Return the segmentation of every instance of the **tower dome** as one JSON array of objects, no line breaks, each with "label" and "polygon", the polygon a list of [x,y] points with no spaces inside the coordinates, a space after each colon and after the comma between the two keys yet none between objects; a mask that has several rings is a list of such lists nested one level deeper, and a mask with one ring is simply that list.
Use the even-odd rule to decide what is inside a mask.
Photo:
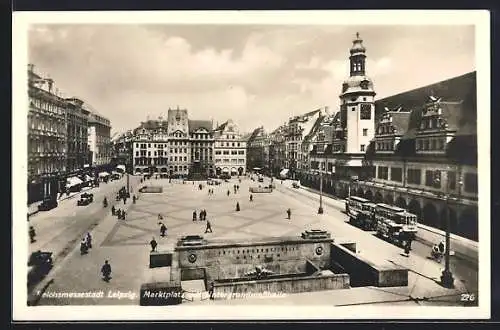
[{"label": "tower dome", "polygon": [[353,55],[357,53],[362,53],[363,55],[366,51],[366,48],[365,48],[362,43],[364,41],[359,37],[359,33],[356,33],[356,38],[357,39],[353,40],[353,45],[350,50],[351,55]]},{"label": "tower dome", "polygon": [[366,68],[366,54],[365,56],[366,49],[363,44],[363,40],[360,38],[359,33],[356,33],[356,38],[353,40],[353,44],[350,50],[350,75],[344,82],[342,86],[342,91],[341,96],[352,93],[356,93],[360,92],[368,94],[374,94],[374,88],[372,80],[366,76],[365,72]]}]

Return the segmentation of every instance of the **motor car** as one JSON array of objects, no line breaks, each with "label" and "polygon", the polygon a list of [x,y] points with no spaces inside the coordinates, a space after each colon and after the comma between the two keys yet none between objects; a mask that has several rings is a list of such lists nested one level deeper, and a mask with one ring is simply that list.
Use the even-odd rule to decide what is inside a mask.
[{"label": "motor car", "polygon": [[221,179],[228,180],[231,178],[230,175],[223,173],[225,174],[221,174],[220,177]]},{"label": "motor car", "polygon": [[82,199],[83,198],[87,198],[90,199],[91,202],[93,202],[93,196],[95,196],[91,193],[85,193],[81,194]]},{"label": "motor car", "polygon": [[293,188],[300,188],[300,186],[297,182],[293,182],[292,185]]},{"label": "motor car", "polygon": [[52,252],[43,252],[39,250],[39,251],[34,252],[29,256],[28,261],[28,285],[32,285],[36,283],[42,279],[49,272],[53,265]]},{"label": "motor car", "polygon": [[81,197],[80,200],[77,201],[77,205],[80,206],[84,206],[88,205],[93,202],[93,199],[89,197]]},{"label": "motor car", "polygon": [[40,205],[38,205],[38,210],[41,211],[47,211],[52,209],[58,206],[58,203],[56,199],[54,198],[50,198],[48,199],[44,199]]}]

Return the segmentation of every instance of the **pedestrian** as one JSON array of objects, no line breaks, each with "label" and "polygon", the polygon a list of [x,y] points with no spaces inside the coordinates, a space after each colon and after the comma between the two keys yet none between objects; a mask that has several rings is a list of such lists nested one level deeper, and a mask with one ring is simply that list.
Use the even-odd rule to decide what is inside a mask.
[{"label": "pedestrian", "polygon": [[205,233],[209,233],[208,232],[212,233],[212,230],[210,221],[207,220],[206,224],[206,228]]},{"label": "pedestrian", "polygon": [[210,300],[214,300],[214,284],[213,280],[210,284],[209,289]]},{"label": "pedestrian", "polygon": [[206,209],[203,209],[203,220],[207,220],[206,219],[207,214]]},{"label": "pedestrian", "polygon": [[287,215],[288,219],[291,219],[291,210],[289,207],[287,210]]},{"label": "pedestrian", "polygon": [[111,208],[111,212],[113,216],[115,215],[116,211],[115,206],[114,208],[114,204]]},{"label": "pedestrian", "polygon": [[251,203],[253,200],[253,195],[251,194],[249,198]]},{"label": "pedestrian", "polygon": [[197,215],[196,211],[193,211],[193,218],[192,216],[193,221],[196,221],[197,217]]},{"label": "pedestrian", "polygon": [[126,203],[126,198],[124,195],[123,200],[124,206]]},{"label": "pedestrian", "polygon": [[29,230],[29,234],[31,243],[32,243],[36,242],[35,237],[36,235],[35,230],[33,226],[30,226]]},{"label": "pedestrian", "polygon": [[126,212],[124,211],[122,211],[122,220],[126,220]]},{"label": "pedestrian", "polygon": [[137,199],[135,195],[133,195],[133,204],[137,203],[136,202],[136,198]]},{"label": "pedestrian", "polygon": [[150,240],[151,252],[155,252],[158,244],[157,243],[154,237],[153,237],[151,241]]},{"label": "pedestrian", "polygon": [[164,223],[161,223],[160,232],[161,232],[161,236],[164,237],[165,237],[167,229],[167,228]]},{"label": "pedestrian", "polygon": [[404,252],[408,258],[411,250],[412,239],[409,237],[408,237],[405,242],[404,248]]},{"label": "pedestrian", "polygon": [[101,272],[103,276],[103,280],[107,282],[111,279],[110,274],[111,276],[111,267],[108,261],[109,260],[105,260],[105,262],[101,269]]},{"label": "pedestrian", "polygon": [[80,246],[80,249],[81,255],[87,254],[88,250],[88,248],[87,243],[85,238],[82,238]]},{"label": "pedestrian", "polygon": [[199,215],[199,220],[202,221],[203,219],[203,210],[200,210]]},{"label": "pedestrian", "polygon": [[86,242],[87,246],[89,249],[92,248],[92,237],[90,233],[88,232],[87,231],[86,238]]},{"label": "pedestrian", "polygon": [[238,201],[236,204],[236,211],[240,211],[240,206]]},{"label": "pedestrian", "polygon": [[230,193],[229,189],[227,192],[227,196],[229,197]]}]

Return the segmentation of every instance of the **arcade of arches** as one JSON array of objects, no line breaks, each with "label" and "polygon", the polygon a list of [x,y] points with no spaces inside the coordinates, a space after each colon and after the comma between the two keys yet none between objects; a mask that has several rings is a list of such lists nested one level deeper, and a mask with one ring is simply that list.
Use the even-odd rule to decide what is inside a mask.
[{"label": "arcade of arches", "polygon": [[[470,239],[478,241],[478,211],[477,206],[460,204],[451,201],[447,202],[441,199],[427,197],[385,190],[369,187],[352,186],[349,190],[349,181],[334,180],[330,178],[323,178],[323,189],[324,193],[334,195],[341,198],[347,198],[350,190],[351,195],[354,195],[368,199],[377,203],[385,203],[407,209],[408,211],[417,215],[419,223],[442,230],[446,230],[446,215],[448,209],[450,220],[450,229],[452,233]],[[320,184],[320,175],[305,175],[300,178],[301,185],[319,190]]]}]

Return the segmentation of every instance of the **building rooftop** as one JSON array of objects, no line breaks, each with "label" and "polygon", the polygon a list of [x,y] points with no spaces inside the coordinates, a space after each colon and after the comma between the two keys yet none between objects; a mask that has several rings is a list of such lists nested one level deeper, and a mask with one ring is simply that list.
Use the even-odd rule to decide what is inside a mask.
[{"label": "building rooftop", "polygon": [[213,125],[212,121],[208,120],[188,120],[189,130],[190,133],[195,132],[197,129],[201,128],[205,128],[208,132],[212,131],[213,127]]}]

